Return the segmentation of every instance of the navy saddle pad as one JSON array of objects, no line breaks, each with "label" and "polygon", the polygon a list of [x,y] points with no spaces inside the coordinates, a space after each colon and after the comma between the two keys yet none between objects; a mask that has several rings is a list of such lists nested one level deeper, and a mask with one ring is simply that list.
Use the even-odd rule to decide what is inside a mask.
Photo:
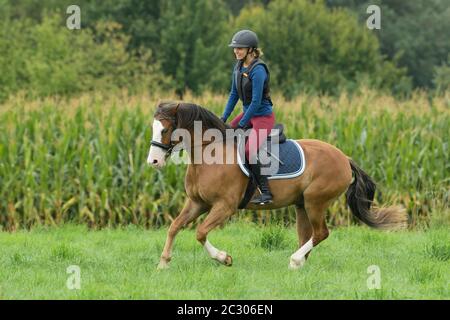
[{"label": "navy saddle pad", "polygon": [[[303,173],[306,163],[303,149],[297,142],[291,139],[288,139],[282,143],[269,145],[268,156],[270,158],[270,162],[262,166],[262,173],[268,175],[268,179],[285,179],[298,177]],[[245,156],[241,155],[239,151],[237,156],[239,165],[244,174],[249,177],[249,171],[248,165],[243,160]],[[240,138],[238,145],[243,149],[241,145],[245,142]],[[261,158],[261,162],[265,163],[269,162]]]}]

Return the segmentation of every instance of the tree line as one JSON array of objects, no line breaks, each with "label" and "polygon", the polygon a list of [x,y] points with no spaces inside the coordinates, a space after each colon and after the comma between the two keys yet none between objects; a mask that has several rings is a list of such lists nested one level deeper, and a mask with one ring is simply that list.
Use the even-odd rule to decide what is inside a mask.
[{"label": "tree line", "polygon": [[0,101],[20,91],[39,96],[58,94],[66,95],[93,90],[110,90],[124,87],[133,92],[164,90],[174,90],[181,98],[187,89],[198,95],[206,90],[223,93],[229,90],[232,70],[235,60],[231,49],[227,46],[234,32],[247,27],[258,33],[264,54],[263,58],[270,66],[272,88],[289,99],[306,92],[336,94],[344,90],[350,92],[364,86],[403,96],[418,87],[446,91],[449,85],[449,59],[450,43],[447,32],[450,28],[449,10],[445,0],[389,1],[373,1],[382,7],[382,29],[370,31],[365,25],[367,1],[351,0],[248,0],[244,1],[204,0],[104,0],[100,1],[82,0],[76,1],[81,10],[81,30],[66,29],[66,8],[74,2],[67,0],[0,0]]}]

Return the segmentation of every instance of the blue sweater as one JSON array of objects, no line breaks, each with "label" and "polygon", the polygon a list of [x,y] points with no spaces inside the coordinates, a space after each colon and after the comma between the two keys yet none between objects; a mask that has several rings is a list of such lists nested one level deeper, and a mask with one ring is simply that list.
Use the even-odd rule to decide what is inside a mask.
[{"label": "blue sweater", "polygon": [[[243,106],[244,115],[238,124],[243,127],[250,121],[250,119],[254,116],[270,115],[272,112],[272,104],[268,99],[262,98],[264,83],[267,77],[267,73],[263,65],[258,65],[250,72],[249,76],[252,82],[252,99],[250,104]],[[239,98],[235,81],[234,71],[232,77],[232,85],[228,101],[222,117],[227,120],[231,113],[232,113]],[[241,66],[241,71],[245,72],[247,68]]]}]

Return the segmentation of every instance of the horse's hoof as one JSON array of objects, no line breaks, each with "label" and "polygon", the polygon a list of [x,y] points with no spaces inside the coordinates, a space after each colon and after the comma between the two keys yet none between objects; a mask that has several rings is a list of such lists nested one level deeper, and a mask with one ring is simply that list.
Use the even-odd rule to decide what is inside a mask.
[{"label": "horse's hoof", "polygon": [[306,261],[305,257],[301,258],[303,259],[297,260],[291,258],[288,268],[291,270],[296,270],[304,266],[304,265]]},{"label": "horse's hoof", "polygon": [[222,264],[226,266],[231,266],[232,264],[232,257],[225,252],[223,251],[221,251],[217,254],[216,259],[216,260],[220,262]]},{"label": "horse's hoof", "polygon": [[159,262],[158,267],[157,265],[157,270],[164,270],[169,268],[169,264],[166,262]]},{"label": "horse's hoof", "polygon": [[228,254],[224,262],[225,267],[226,266],[232,266],[232,257],[229,255]]}]

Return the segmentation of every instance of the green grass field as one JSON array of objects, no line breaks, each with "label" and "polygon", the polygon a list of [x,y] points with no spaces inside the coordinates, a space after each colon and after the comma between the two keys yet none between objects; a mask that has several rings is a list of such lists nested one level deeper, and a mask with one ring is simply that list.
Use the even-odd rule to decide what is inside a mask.
[{"label": "green grass field", "polygon": [[[298,248],[295,228],[266,227],[239,221],[227,224],[223,229],[212,232],[209,239],[215,246],[230,253],[235,261],[232,267],[221,266],[209,258],[195,239],[195,230],[184,230],[177,236],[170,270],[157,271],[156,267],[165,239],[166,229],[146,230],[135,226],[97,231],[88,231],[86,227],[71,225],[55,228],[36,227],[30,231],[20,231],[13,233],[0,232],[0,299],[7,299],[432,299],[450,299],[450,235],[448,227],[435,228],[425,231],[382,232],[359,226],[332,229],[330,237],[313,251],[305,267],[295,271],[288,270],[289,256]],[[67,273],[67,268],[72,265],[80,266],[82,287],[78,290],[68,290],[66,283],[71,274]],[[374,276],[367,269],[374,264],[380,268],[381,289],[368,289],[367,279]]]}]

